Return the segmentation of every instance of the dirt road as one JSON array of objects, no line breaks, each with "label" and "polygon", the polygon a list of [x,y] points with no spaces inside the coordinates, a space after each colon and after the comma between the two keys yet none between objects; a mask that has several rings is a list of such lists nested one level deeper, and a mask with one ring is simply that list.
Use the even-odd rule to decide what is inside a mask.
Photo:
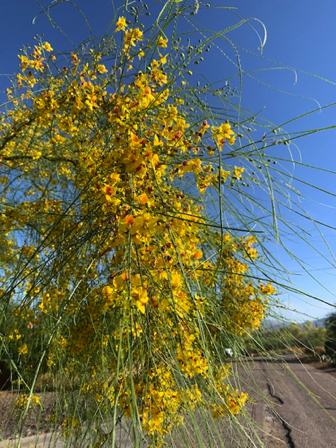
[{"label": "dirt road", "polygon": [[[167,447],[182,448],[189,446],[232,448],[336,448],[336,368],[329,371],[323,371],[307,364],[302,364],[293,355],[289,355],[280,360],[272,362],[259,358],[247,359],[240,363],[233,363],[233,371],[237,373],[234,383],[239,389],[249,393],[252,402],[248,405],[246,415],[238,418],[238,426],[232,421],[215,422],[211,419],[204,416],[188,423],[188,416],[186,420],[186,426],[173,432],[172,436],[167,442]],[[54,438],[41,434],[38,438],[30,437],[23,440],[22,447],[32,446],[37,447],[55,446]],[[120,437],[117,445],[126,448],[131,448],[132,444],[127,437]],[[14,441],[10,442],[0,442],[0,448],[15,448],[19,445]],[[57,448],[62,448],[66,445],[58,438]],[[77,442],[76,448],[81,448],[81,443]],[[200,424],[200,420],[207,423]]]},{"label": "dirt road", "polygon": [[[255,398],[254,411],[261,428],[260,437],[267,448],[336,448],[336,369],[331,369],[327,371],[320,370],[308,364],[303,364],[293,355],[285,356],[283,361],[267,362],[261,359],[257,359],[245,363],[244,373],[240,375],[246,382],[251,396]],[[262,392],[267,398],[266,402],[259,396],[258,391]],[[263,446],[259,443],[255,443],[257,447]],[[243,367],[239,367],[240,372]]]}]

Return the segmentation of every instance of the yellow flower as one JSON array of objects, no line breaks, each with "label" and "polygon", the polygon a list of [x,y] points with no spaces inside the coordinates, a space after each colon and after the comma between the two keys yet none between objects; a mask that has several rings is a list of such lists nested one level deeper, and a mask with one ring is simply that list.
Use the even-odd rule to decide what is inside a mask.
[{"label": "yellow flower", "polygon": [[222,146],[223,146],[226,140],[228,140],[228,142],[231,146],[234,143],[236,135],[233,132],[229,123],[223,123],[218,127],[212,126],[211,130],[213,135],[214,140],[216,141],[217,145]]},{"label": "yellow flower", "polygon": [[108,71],[105,66],[106,65],[101,64],[100,63],[97,67],[98,72],[102,74],[108,72]]},{"label": "yellow flower", "polygon": [[120,175],[116,173],[112,173],[110,176],[111,181],[112,185],[113,185],[119,181],[120,179]]},{"label": "yellow flower", "polygon": [[[25,394],[23,395],[22,395],[18,398],[16,398],[15,403],[16,406],[22,409],[26,407],[28,403],[29,399],[27,395]],[[33,406],[31,405],[36,405],[40,404],[40,398],[36,395],[31,395],[30,403],[29,407]]]},{"label": "yellow flower", "polygon": [[164,56],[160,55],[160,61],[162,65],[166,64],[167,63],[167,59],[166,55]]},{"label": "yellow flower", "polygon": [[[129,278],[128,274],[125,272],[120,275],[115,276],[113,280],[113,286],[118,289],[120,289],[124,287],[126,283],[128,278]],[[105,291],[106,293],[106,290]]]},{"label": "yellow flower", "polygon": [[49,43],[47,42],[46,41],[43,45],[44,50],[48,52],[54,51],[53,50],[53,49]]},{"label": "yellow flower", "polygon": [[269,281],[265,287],[265,285],[261,283],[260,286],[260,291],[265,295],[269,295],[274,294],[275,290],[276,289],[272,286],[270,282]]},{"label": "yellow flower", "polygon": [[25,355],[28,354],[28,348],[26,343],[24,344],[18,349],[18,353],[21,355]]},{"label": "yellow flower", "polygon": [[127,215],[124,219],[120,224],[119,229],[122,232],[126,232],[133,226],[135,219],[132,215]]},{"label": "yellow flower", "polygon": [[167,48],[167,45],[168,39],[164,39],[161,35],[158,40],[158,46],[163,48]]},{"label": "yellow flower", "polygon": [[244,173],[244,168],[240,167],[236,167],[235,165],[234,174],[237,178],[238,179],[240,179],[242,176],[243,171]]},{"label": "yellow flower", "polygon": [[154,203],[154,201],[149,198],[146,193],[142,193],[139,197],[138,195],[138,200],[140,205],[146,205],[152,206]]},{"label": "yellow flower", "polygon": [[17,329],[15,329],[13,333],[11,333],[8,337],[8,339],[13,341],[21,339],[21,335]]},{"label": "yellow flower", "polygon": [[28,66],[30,62],[27,56],[22,55],[18,55],[19,58],[21,62],[21,65],[22,71],[26,71],[25,70]]},{"label": "yellow flower", "polygon": [[201,250],[197,250],[194,254],[193,256],[195,259],[199,259],[202,258],[203,254]]},{"label": "yellow flower", "polygon": [[126,21],[125,17],[119,17],[118,21],[116,23],[116,28],[115,32],[117,32],[125,29],[126,25]]},{"label": "yellow flower", "polygon": [[32,395],[31,397],[31,401],[33,405],[37,405],[40,404],[40,400],[39,396],[35,395]]},{"label": "yellow flower", "polygon": [[231,145],[233,145],[235,141],[236,135],[234,135],[229,138],[228,139],[228,143]]},{"label": "yellow flower", "polygon": [[103,294],[107,296],[111,296],[112,295],[114,291],[113,288],[107,285],[107,287],[106,285],[103,289]]},{"label": "yellow flower", "polygon": [[139,311],[143,314],[145,313],[145,307],[148,302],[149,299],[147,295],[147,291],[142,287],[140,287],[136,290],[132,291],[132,297],[135,302],[135,304]]}]

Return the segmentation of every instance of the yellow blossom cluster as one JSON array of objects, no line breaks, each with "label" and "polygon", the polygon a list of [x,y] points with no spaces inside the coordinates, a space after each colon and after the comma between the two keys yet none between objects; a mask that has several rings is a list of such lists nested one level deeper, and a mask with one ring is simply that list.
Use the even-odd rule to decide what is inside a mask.
[{"label": "yellow blossom cluster", "polygon": [[27,406],[31,407],[32,406],[36,406],[40,404],[40,397],[36,395],[31,395],[29,398],[29,396],[25,394],[21,394],[15,401],[15,404],[17,408],[22,409],[26,408]]},{"label": "yellow blossom cluster", "polygon": [[[82,397],[89,397],[101,409],[116,409],[125,416],[138,416],[146,433],[158,440],[183,420],[183,413],[198,407],[209,408],[215,417],[238,413],[248,397],[230,385],[228,367],[224,369],[213,354],[220,351],[220,331],[242,334],[247,329],[259,328],[267,302],[266,297],[275,291],[271,285],[255,285],[244,276],[249,270],[249,262],[257,257],[254,237],[238,238],[215,231],[197,201],[182,188],[183,180],[194,179],[194,194],[203,195],[208,188],[218,189],[230,178],[241,178],[243,167],[221,169],[196,155],[212,138],[221,152],[225,143],[234,144],[235,134],[228,122],[212,127],[204,120],[192,124],[183,110],[183,102],[174,103],[167,74],[163,67],[167,59],[161,54],[151,60],[147,72],[137,71],[128,82],[117,74],[123,70],[126,55],[130,63],[139,50],[136,45],[144,40],[140,29],[127,27],[125,17],[119,17],[115,31],[123,33],[122,55],[111,64],[98,52],[72,53],[69,67],[58,67],[49,42],[38,44],[31,54],[20,55],[21,70],[7,96],[14,106],[1,116],[1,181],[3,196],[0,219],[1,235],[7,250],[0,254],[4,262],[10,257],[16,264],[9,264],[2,280],[4,295],[15,293],[29,313],[18,313],[36,335],[49,334],[47,367],[55,370],[60,362],[93,372],[81,388]],[[31,339],[26,338],[18,351],[22,355],[29,355]],[[8,343],[17,343],[22,337],[17,329],[8,336]],[[168,40],[159,35],[156,46],[161,49],[167,48]],[[62,427],[77,426],[75,417],[67,417]]]}]

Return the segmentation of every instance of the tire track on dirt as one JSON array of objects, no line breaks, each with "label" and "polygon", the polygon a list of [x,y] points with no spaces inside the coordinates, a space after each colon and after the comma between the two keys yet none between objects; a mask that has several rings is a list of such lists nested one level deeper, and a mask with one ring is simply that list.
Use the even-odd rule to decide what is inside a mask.
[{"label": "tire track on dirt", "polygon": [[268,393],[273,401],[271,405],[273,414],[277,415],[285,433],[285,439],[288,447],[303,448],[317,447],[322,448],[336,448],[336,378],[329,374],[319,370],[312,366],[303,364],[293,356],[285,356],[284,358],[271,363],[261,362],[260,366],[267,381]]},{"label": "tire track on dirt", "polygon": [[[292,430],[288,423],[284,420],[279,412],[275,413],[271,410],[278,419],[280,422],[285,432],[286,441],[289,448],[296,448],[296,447],[291,434]],[[276,400],[281,406],[285,403],[284,402],[280,397],[275,394],[275,391],[273,386],[269,379],[267,379],[267,384],[269,395]]]}]

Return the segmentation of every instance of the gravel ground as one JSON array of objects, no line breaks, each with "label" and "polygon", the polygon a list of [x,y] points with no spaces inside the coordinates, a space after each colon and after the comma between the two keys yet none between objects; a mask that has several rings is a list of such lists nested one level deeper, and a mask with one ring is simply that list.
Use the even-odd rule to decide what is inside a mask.
[{"label": "gravel ground", "polygon": [[0,440],[6,439],[10,439],[14,434],[18,434],[22,430],[23,437],[34,435],[37,433],[42,433],[49,432],[52,427],[52,423],[50,417],[53,413],[55,406],[55,393],[49,392],[42,394],[37,394],[40,399],[40,405],[34,405],[29,409],[25,423],[22,428],[22,422],[20,417],[22,411],[15,406],[15,400],[20,398],[22,396],[17,393],[9,391],[0,391]]},{"label": "gravel ground", "polygon": [[[196,437],[196,433],[191,424],[182,438],[176,430],[167,447],[185,448],[186,438],[197,447],[200,436],[206,444],[211,433],[211,446],[230,448],[265,448],[336,448],[336,368],[331,368],[324,364],[302,364],[293,355],[284,356],[284,362],[269,363],[262,359],[247,359],[241,363],[233,363],[233,368],[237,373],[237,387],[248,392],[252,400],[247,409],[248,418],[241,418],[241,424],[244,429],[242,433],[237,432],[237,426],[227,421],[223,424],[208,425],[203,431],[200,424],[200,435]],[[41,441],[46,433],[59,430],[64,416],[58,415],[58,426],[50,418],[56,408],[56,394],[52,392],[38,394],[41,404],[29,409],[24,426],[20,420],[20,412],[15,406],[15,399],[21,395],[8,391],[0,391],[0,448],[19,446],[9,440],[21,431],[25,442],[21,446],[47,446],[45,441],[30,443],[38,433]],[[122,447],[131,447],[125,428],[119,438],[123,440]],[[56,447],[63,447],[62,443],[58,442]]]}]

